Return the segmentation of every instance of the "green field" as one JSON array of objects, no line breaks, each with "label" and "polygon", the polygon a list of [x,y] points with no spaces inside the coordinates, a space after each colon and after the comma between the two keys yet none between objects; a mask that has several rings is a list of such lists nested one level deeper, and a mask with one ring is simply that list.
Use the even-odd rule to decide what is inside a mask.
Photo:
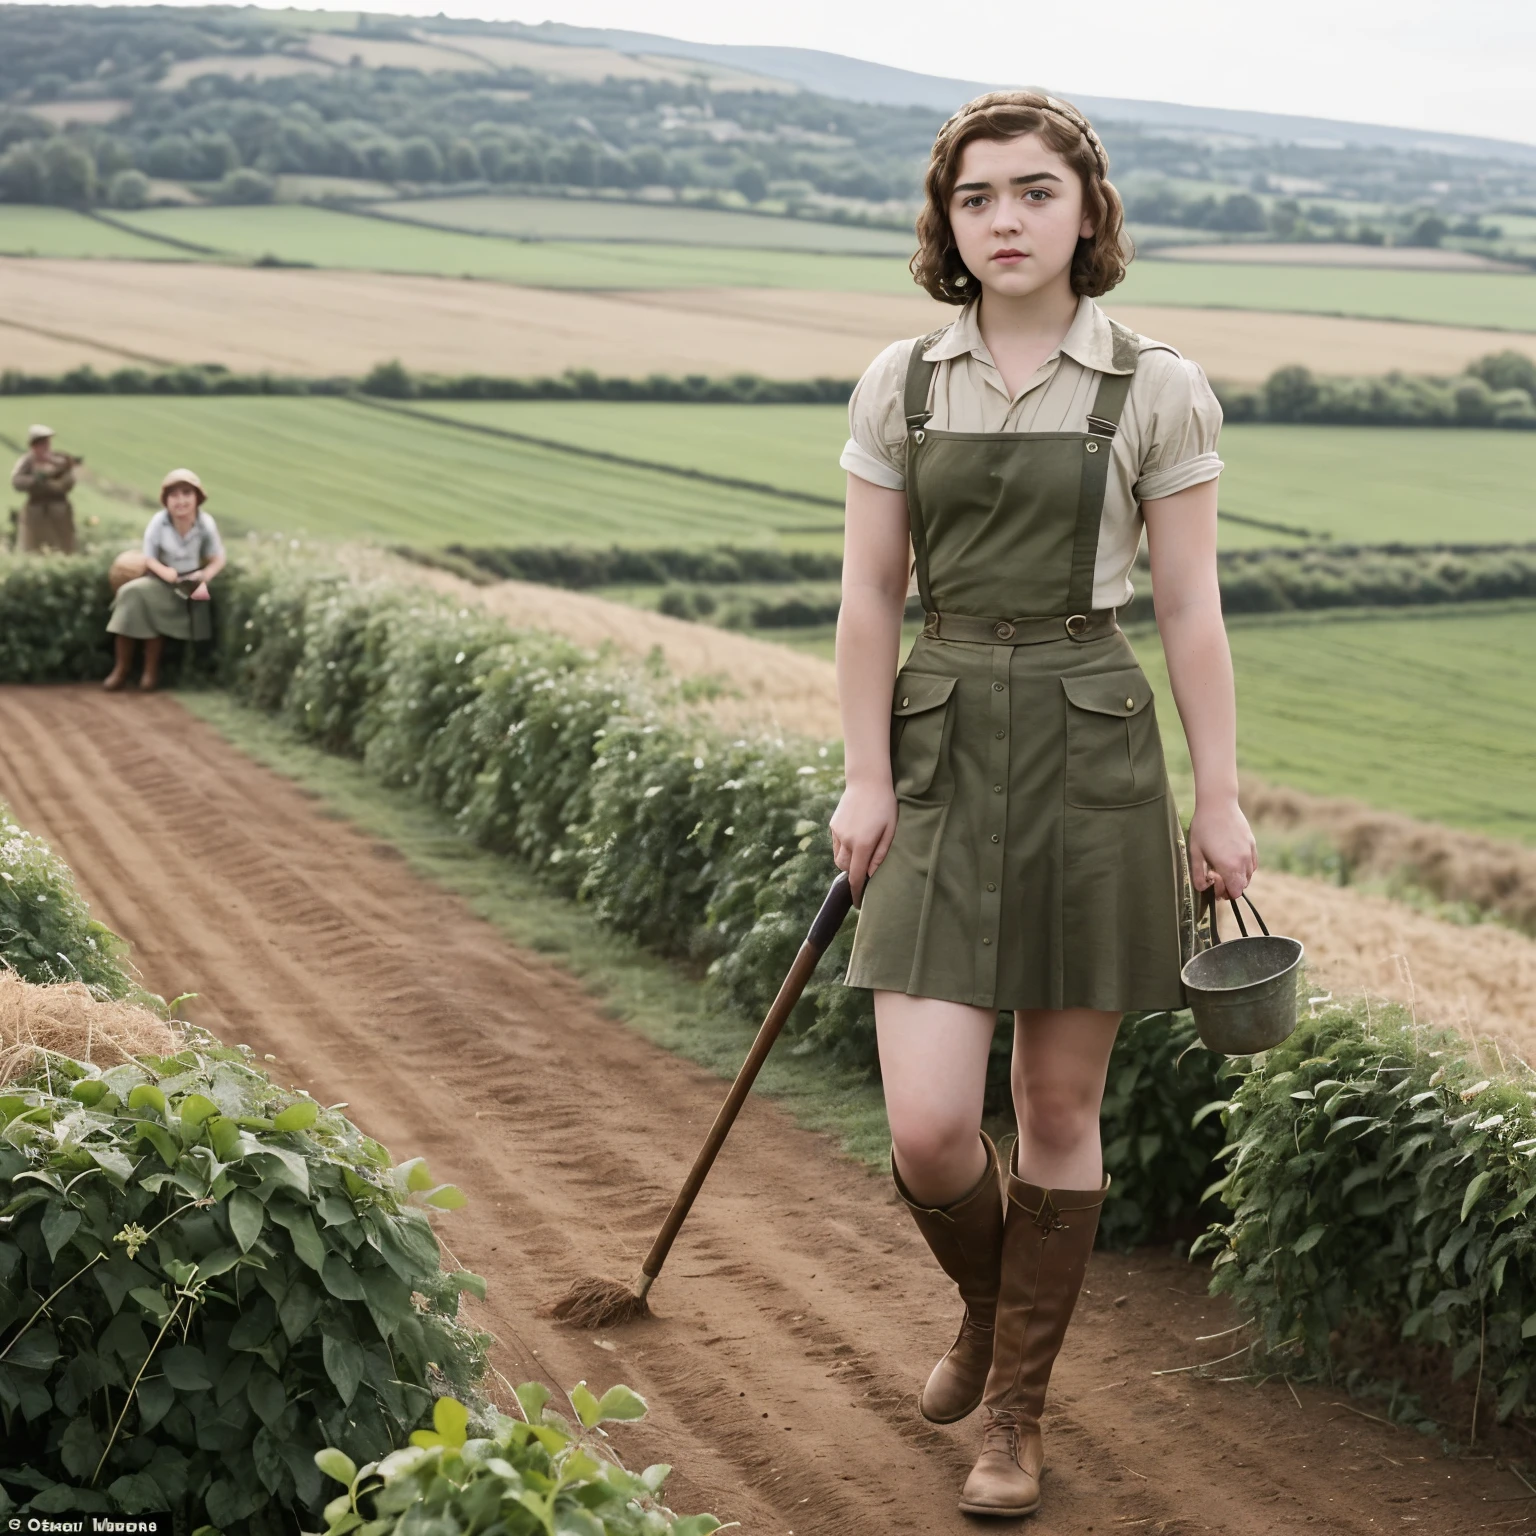
[{"label": "green field", "polygon": [[66,258],[126,257],[144,259],[178,259],[175,249],[68,209],[28,205],[0,204],[0,255]]},{"label": "green field", "polygon": [[[210,510],[234,530],[276,531],[328,538],[370,538],[433,546],[452,542],[658,545],[779,542],[836,548],[841,540],[839,512],[656,472],[632,469],[442,427],[340,400],[265,397],[237,399],[53,396],[42,399],[15,396],[0,403],[0,431],[13,438],[41,413],[57,429],[61,446],[86,455],[90,471],[112,482],[152,495],[166,469],[183,463],[196,468],[210,491]],[[819,536],[798,531],[808,527],[832,530]]]},{"label": "green field", "polygon": [[390,217],[445,228],[540,240],[606,240],[908,257],[916,244],[911,232],[863,228],[853,225],[653,202],[577,197],[518,197],[493,195],[402,200],[386,203],[379,210]]},{"label": "green field", "polygon": [[1408,271],[1158,260],[1150,258],[1133,263],[1126,281],[1113,292],[1114,303],[1229,308],[1358,316],[1464,326],[1536,331],[1536,275],[1470,272]]},{"label": "green field", "polygon": [[[1232,622],[1230,634],[1238,685],[1240,767],[1265,779],[1321,795],[1357,798],[1375,806],[1503,837],[1536,843],[1536,604],[1474,609],[1432,609],[1405,616],[1398,610],[1360,610],[1337,617]],[[1172,777],[1188,784],[1188,760],[1155,633],[1136,636],[1138,655],[1157,689]]]},{"label": "green field", "polygon": [[[1222,506],[1234,514],[1302,528],[1356,543],[1536,541],[1536,436],[1512,431],[1239,425],[1223,431]],[[847,412],[840,406],[755,406],[533,401],[525,402],[430,402],[419,407],[440,416],[513,430],[557,441],[840,498],[846,479],[837,462],[847,435]],[[1285,536],[1226,520],[1221,528],[1224,547],[1238,548],[1290,543]]]},{"label": "green field", "polygon": [[321,267],[489,279],[527,285],[574,288],[661,288],[715,286],[780,287],[843,291],[908,291],[912,280],[903,263],[895,258],[679,245],[531,242],[489,237],[306,206],[153,208],[123,216],[134,228],[214,248],[229,255],[255,260],[264,256]]}]

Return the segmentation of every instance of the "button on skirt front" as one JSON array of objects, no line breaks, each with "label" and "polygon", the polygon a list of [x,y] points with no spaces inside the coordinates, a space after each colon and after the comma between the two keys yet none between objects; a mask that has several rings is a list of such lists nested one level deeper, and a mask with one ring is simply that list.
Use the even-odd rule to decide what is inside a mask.
[{"label": "button on skirt front", "polygon": [[1184,844],[1167,779],[1151,689],[1126,638],[1117,631],[1100,639],[1011,646],[919,638],[896,680],[892,720],[892,765],[898,804],[897,828],[886,859],[865,888],[846,983],[1002,1010],[1083,1007],[1112,1011],[1151,1011],[1185,1006],[1179,970],[1188,950],[1192,917]]}]

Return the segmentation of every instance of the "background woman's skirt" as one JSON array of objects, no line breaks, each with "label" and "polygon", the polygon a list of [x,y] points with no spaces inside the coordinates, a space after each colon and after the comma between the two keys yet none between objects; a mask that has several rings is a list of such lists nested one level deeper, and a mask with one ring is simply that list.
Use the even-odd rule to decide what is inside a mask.
[{"label": "background woman's skirt", "polygon": [[107,629],[109,633],[142,639],[158,637],[205,640],[212,635],[208,601],[193,602],[181,596],[175,588],[153,575],[147,575],[125,583],[116,593]]}]

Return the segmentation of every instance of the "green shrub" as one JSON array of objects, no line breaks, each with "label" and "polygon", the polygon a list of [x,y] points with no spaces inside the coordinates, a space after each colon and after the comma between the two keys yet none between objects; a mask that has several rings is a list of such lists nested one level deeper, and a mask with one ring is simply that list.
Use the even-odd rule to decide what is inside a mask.
[{"label": "green shrub", "polygon": [[707,1536],[721,1525],[712,1514],[677,1518],[657,1498],[671,1467],[655,1464],[637,1475],[626,1470],[611,1453],[601,1424],[643,1418],[645,1401],[626,1386],[613,1386],[599,1399],[581,1382],[568,1394],[578,1418],[577,1426],[547,1407],[549,1388],[527,1382],[516,1390],[522,1418],[498,1417],[490,1434],[470,1438],[469,1413],[454,1398],[440,1398],[435,1408],[433,1429],[414,1432],[409,1445],[362,1469],[337,1448],[317,1453],[316,1465],[347,1490],[326,1505],[326,1536],[414,1536],[418,1533],[490,1530],[523,1536]]},{"label": "green shrub", "polygon": [[0,801],[0,966],[31,983],[80,981],[104,997],[126,997],[136,990],[134,983],[118,962],[124,946],[114,933],[93,918],[75,886],[71,872],[45,842],[20,827],[4,803]]},{"label": "green shrub", "polygon": [[105,630],[112,597],[105,577],[111,557],[71,557],[33,554],[14,556],[0,554],[0,679],[10,682],[49,682],[104,678],[111,666],[111,644]]},{"label": "green shrub", "polygon": [[333,1445],[364,1461],[384,1455],[429,1413],[437,1381],[468,1397],[485,1365],[485,1340],[457,1320],[460,1290],[484,1290],[478,1276],[441,1271],[437,1242],[419,1205],[462,1204],[457,1190],[433,1186],[420,1159],[392,1170],[388,1153],[335,1111],[276,1089],[249,1056],[198,1034],[184,1051],[102,1070],[53,1054],[29,1077],[0,1092],[0,1510],[22,1501],[33,1511],[174,1509],[190,1528],[209,1522],[230,1536],[281,1531],[320,1512],[322,1488],[313,1453]]},{"label": "green shrub", "polygon": [[1260,1348],[1329,1379],[1370,1358],[1377,1336],[1445,1351],[1454,1379],[1472,1378],[1493,1396],[1500,1419],[1529,1408],[1536,1357],[1536,1242],[1527,1213],[1536,1192],[1536,1075],[1519,1064],[1484,1067],[1461,1036],[1420,1030],[1401,1014],[1334,1005],[1304,1023],[1286,1043],[1237,1071],[1238,1084],[1224,1110],[1227,1174],[1213,1187],[1232,1214],[1199,1244],[1215,1254],[1213,1289],[1231,1296],[1257,1320]]}]

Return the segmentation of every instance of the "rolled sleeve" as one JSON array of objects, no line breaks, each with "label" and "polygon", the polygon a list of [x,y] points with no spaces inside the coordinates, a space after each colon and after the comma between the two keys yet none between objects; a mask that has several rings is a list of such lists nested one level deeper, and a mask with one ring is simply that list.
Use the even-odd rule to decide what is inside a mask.
[{"label": "rolled sleeve", "polygon": [[844,469],[876,485],[895,490],[905,489],[906,430],[902,407],[906,367],[914,341],[908,340],[890,345],[873,362],[856,385],[849,403],[850,438],[839,460]]},{"label": "rolled sleeve", "polygon": [[1168,363],[1165,375],[1153,399],[1151,415],[1142,439],[1145,446],[1133,494],[1139,502],[1161,499],[1218,477],[1224,466],[1216,449],[1223,417],[1220,406],[1199,364],[1167,353]]}]

